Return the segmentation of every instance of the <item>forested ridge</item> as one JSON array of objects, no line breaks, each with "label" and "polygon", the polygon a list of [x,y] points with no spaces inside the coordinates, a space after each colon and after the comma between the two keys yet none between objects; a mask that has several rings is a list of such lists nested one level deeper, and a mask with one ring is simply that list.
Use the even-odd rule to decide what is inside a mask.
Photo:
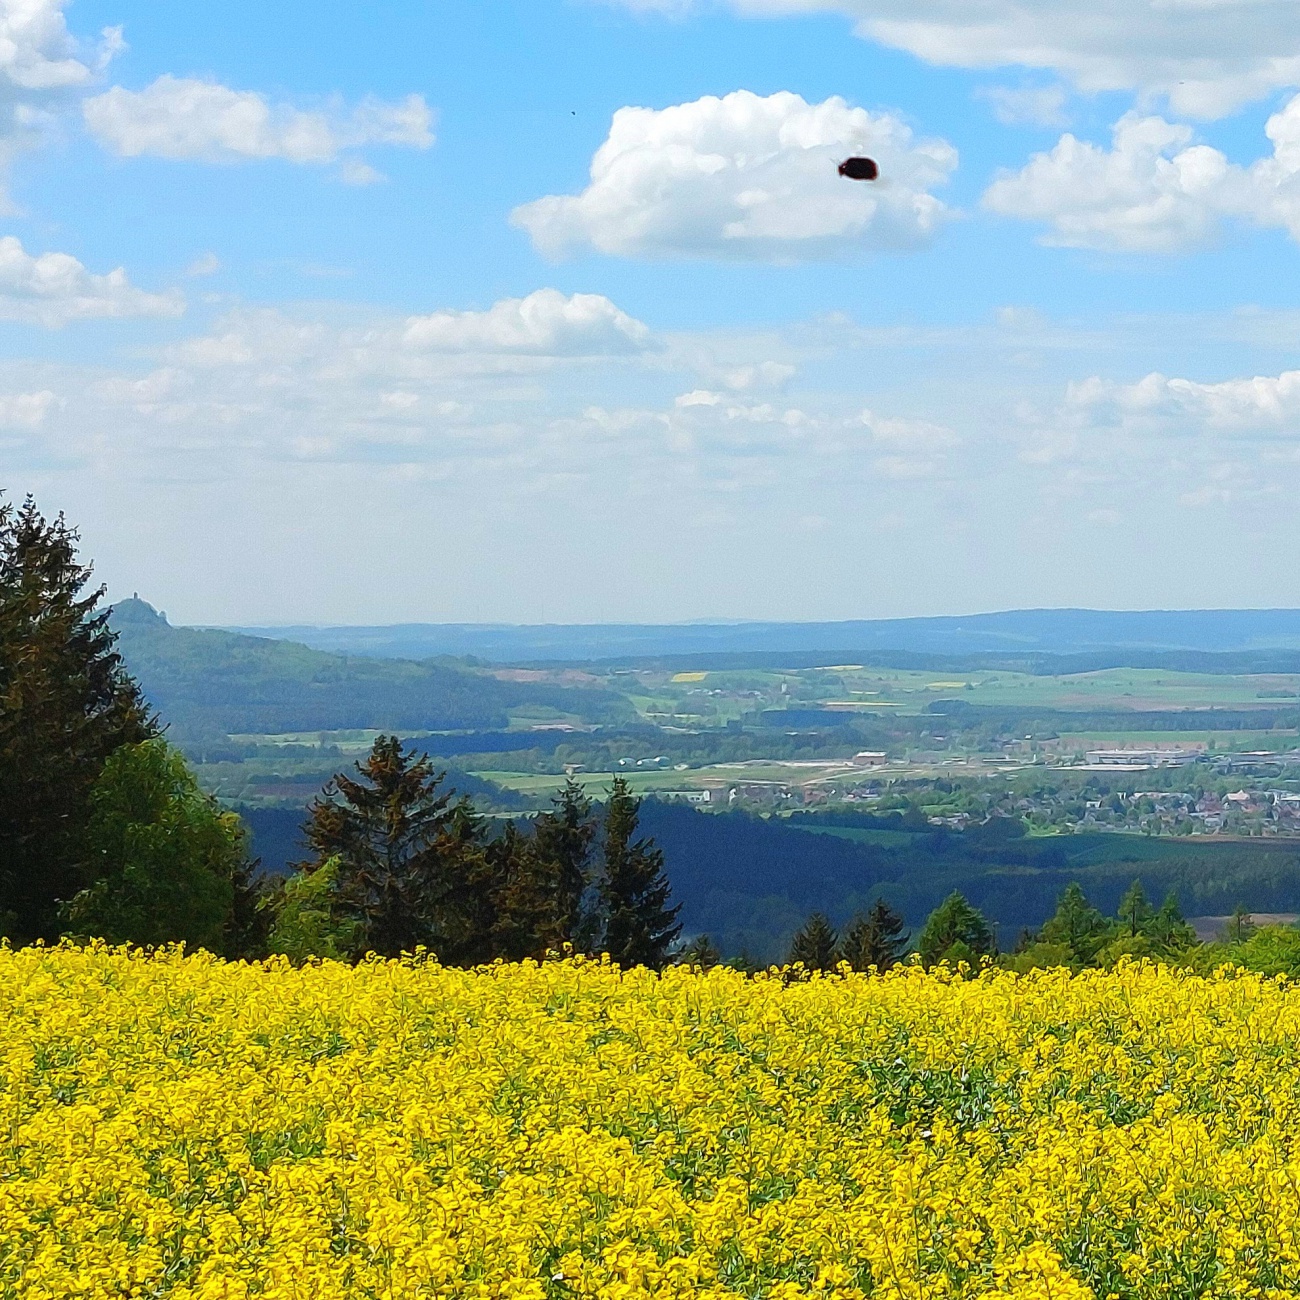
[{"label": "forested ridge", "polygon": [[211,629],[175,627],[143,600],[131,599],[114,606],[110,624],[118,636],[118,650],[147,698],[180,736],[193,737],[248,733],[358,729],[409,731],[491,730],[507,727],[510,710],[528,704],[577,714],[592,721],[624,721],[634,716],[626,702],[614,692],[502,681],[486,673],[432,661],[385,660],[329,653],[294,643]]}]

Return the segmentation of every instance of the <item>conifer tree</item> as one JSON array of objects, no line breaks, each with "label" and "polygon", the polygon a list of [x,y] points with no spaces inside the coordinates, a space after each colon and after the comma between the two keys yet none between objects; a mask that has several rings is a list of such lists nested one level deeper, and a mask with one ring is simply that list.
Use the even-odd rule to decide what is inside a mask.
[{"label": "conifer tree", "polygon": [[1155,913],[1147,898],[1140,879],[1135,879],[1121,899],[1118,910],[1117,919],[1121,928],[1131,936],[1148,935]]},{"label": "conifer tree", "polygon": [[1251,914],[1242,903],[1238,902],[1227,922],[1223,936],[1224,941],[1234,944],[1240,944],[1246,942],[1257,931],[1258,927],[1254,922]]},{"label": "conifer tree", "polygon": [[698,967],[706,972],[721,963],[721,954],[709,934],[701,934],[677,953],[674,959],[677,965]]},{"label": "conifer tree", "polygon": [[992,953],[994,948],[993,933],[985,917],[955,890],[929,916],[918,939],[918,948],[922,961],[928,967],[944,961],[954,965],[964,961],[974,966],[982,956]]},{"label": "conifer tree", "polygon": [[0,502],[0,931],[19,941],[56,937],[60,929],[59,906],[92,882],[85,844],[90,794],[109,756],[124,745],[141,743],[156,734],[156,726],[136,684],[124,670],[102,601],[104,588],[87,589],[92,570],[77,559],[78,535],[60,517],[47,522],[30,498],[19,508]]},{"label": "conifer tree", "polygon": [[1161,907],[1152,918],[1149,927],[1150,936],[1166,955],[1188,948],[1197,942],[1195,930],[1185,920],[1175,892],[1170,890]]},{"label": "conifer tree", "polygon": [[1056,912],[1042,927],[1037,940],[1042,943],[1063,945],[1068,948],[1079,966],[1092,963],[1110,935],[1111,925],[1101,913],[1089,903],[1080,886],[1072,881],[1059,897]]},{"label": "conifer tree", "polygon": [[678,918],[681,906],[670,906],[671,886],[664,872],[664,856],[651,839],[636,839],[641,801],[633,796],[627,781],[616,776],[605,809],[603,851],[603,871],[600,883],[600,898],[605,928],[603,947],[613,961],[625,968],[638,965],[660,970],[682,928]]},{"label": "conifer tree", "polygon": [[528,958],[541,959],[549,950],[558,950],[564,941],[558,925],[552,890],[552,873],[545,868],[536,852],[532,838],[521,833],[515,822],[508,821],[501,835],[484,846],[492,887],[491,955],[509,961],[520,961]]},{"label": "conifer tree", "polygon": [[273,889],[257,875],[261,860],[242,855],[231,872],[232,902],[224,928],[222,952],[232,960],[259,960],[267,955],[272,918],[265,903]]},{"label": "conifer tree", "polygon": [[837,949],[838,937],[826,916],[820,912],[814,912],[794,936],[791,942],[788,959],[790,965],[801,963],[808,971],[826,971],[834,968],[838,959]]},{"label": "conifer tree", "polygon": [[910,936],[904,933],[904,918],[882,899],[878,897],[867,914],[856,916],[843,937],[842,955],[854,971],[863,972],[874,967],[878,973],[883,973],[898,963],[907,948]]},{"label": "conifer tree", "polygon": [[579,951],[589,951],[595,944],[597,920],[591,898],[593,846],[597,830],[591,803],[580,783],[570,777],[554,799],[552,809],[534,818],[531,850],[540,886],[550,899],[551,915],[544,929],[550,947],[570,943]]},{"label": "conifer tree", "polygon": [[452,792],[441,789],[446,773],[435,771],[428,756],[408,753],[396,736],[380,735],[365,762],[356,764],[358,780],[339,773],[310,806],[304,835],[318,866],[337,856],[337,906],[340,917],[358,922],[360,949],[392,957],[421,945],[454,962],[453,948],[465,942],[463,914],[482,855],[480,821],[465,799],[454,802]]}]

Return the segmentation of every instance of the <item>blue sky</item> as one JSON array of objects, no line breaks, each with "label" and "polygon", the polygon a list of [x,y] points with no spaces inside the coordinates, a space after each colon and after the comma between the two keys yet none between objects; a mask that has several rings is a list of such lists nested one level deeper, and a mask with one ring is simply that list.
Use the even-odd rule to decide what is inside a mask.
[{"label": "blue sky", "polygon": [[[536,0],[524,2],[162,6],[104,0],[0,0],[0,152],[7,198],[0,224],[0,485],[69,514],[114,595],[137,590],[183,622],[559,621],[873,617],[1051,605],[1122,607],[1300,605],[1294,501],[1299,482],[1300,17],[1290,0],[990,0],[978,8],[948,0]],[[882,160],[877,185],[838,180],[834,161],[862,149]]]}]

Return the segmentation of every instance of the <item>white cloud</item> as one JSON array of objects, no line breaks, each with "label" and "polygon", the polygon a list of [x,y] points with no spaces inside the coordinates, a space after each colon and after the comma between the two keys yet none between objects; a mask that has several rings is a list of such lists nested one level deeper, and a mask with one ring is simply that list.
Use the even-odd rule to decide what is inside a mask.
[{"label": "white cloud", "polygon": [[1066,134],[1049,153],[1036,154],[1021,172],[1000,177],[987,189],[983,204],[995,213],[1048,223],[1052,232],[1044,241],[1062,246],[1148,252],[1177,250],[1208,242],[1217,231],[1221,210],[1221,195],[1228,176],[1228,160],[1217,150],[1192,144],[1191,128],[1129,113],[1116,124],[1110,151]]},{"label": "white cloud", "polygon": [[925,421],[892,417],[883,417],[868,409],[862,412],[861,419],[863,424],[870,432],[875,442],[883,445],[907,450],[952,448],[960,443],[958,435],[948,427]]},{"label": "white cloud", "polygon": [[88,84],[96,73],[121,46],[120,29],[105,29],[100,50],[88,54],[68,31],[63,12],[66,0],[0,0],[0,76],[12,86],[24,91],[54,91]]},{"label": "white cloud", "polygon": [[1067,125],[1067,116],[1065,110],[1068,97],[1063,87],[1057,86],[1022,88],[990,85],[977,92],[980,98],[988,102],[996,119],[1007,126],[1026,125],[1057,127]]},{"label": "white cloud", "polygon": [[[63,13],[67,0],[0,0],[0,169],[5,170],[19,153],[41,146],[58,130],[60,109],[76,100],[124,46],[119,28],[105,28],[96,47],[71,36]],[[0,189],[0,211],[14,211],[6,195]]]},{"label": "white cloud", "polygon": [[1249,437],[1300,437],[1300,371],[1286,371],[1277,376],[1261,376],[1210,383],[1152,373],[1137,382],[1125,384],[1094,377],[1069,386],[1066,402],[1066,410],[1093,423],[1154,431],[1243,435]]},{"label": "white cloud", "polygon": [[[1276,603],[1278,575],[1256,557],[1287,552],[1296,531],[1284,504],[1300,491],[1300,430],[1291,360],[1260,362],[1261,381],[1231,366],[1246,345],[1275,356],[1297,326],[1294,312],[1122,318],[1084,328],[1013,311],[1003,322],[861,328],[840,317],[759,329],[654,334],[655,348],[599,357],[556,341],[557,353],[501,352],[498,334],[479,335],[489,350],[416,349],[402,343],[410,318],[380,308],[345,304],[283,311],[243,308],[170,345],[85,364],[37,360],[0,362],[0,394],[59,394],[38,425],[0,429],[3,477],[84,525],[105,580],[154,595],[186,621],[392,621],[409,618],[537,620],[536,556],[597,566],[600,578],[546,618],[850,617],[886,592],[906,612],[921,590],[945,607],[1140,604],[1157,584],[1167,604]],[[341,517],[384,520],[341,560],[328,549]],[[731,388],[726,374],[796,366],[782,390],[765,382]],[[727,606],[717,606],[717,573],[697,558],[721,547],[744,560],[726,567]],[[1209,502],[1221,524],[1208,551],[1196,501]],[[651,557],[628,586],[614,581],[631,554]],[[246,542],[237,565],[220,542],[235,527]],[[202,606],[184,606],[196,571],[204,574]],[[816,516],[827,530],[803,547],[803,521]],[[248,587],[246,558],[252,554],[267,582]],[[7,409],[34,421],[39,402]],[[589,604],[608,589],[624,604]]]},{"label": "white cloud", "polygon": [[75,320],[112,317],[177,316],[184,310],[184,300],[178,292],[152,294],[131,286],[122,267],[100,276],[92,273],[76,258],[62,253],[28,254],[17,237],[0,237],[0,319],[30,321],[54,328]]},{"label": "white cloud", "polygon": [[350,157],[343,160],[340,167],[339,177],[346,184],[357,187],[362,187],[384,182],[387,178],[384,174],[360,158]]},{"label": "white cloud", "polygon": [[[122,156],[225,162],[253,159],[280,159],[299,164],[325,164],[337,161],[344,152],[378,144],[426,149],[434,143],[432,112],[419,94],[392,104],[368,98],[349,111],[339,104],[309,111],[286,104],[274,104],[258,92],[238,91],[213,81],[164,75],[140,92],[117,87],[82,102],[87,128],[103,146]],[[344,179],[352,183],[369,183],[381,176],[358,159],[344,158]]]},{"label": "white cloud", "polygon": [[1300,95],[1267,120],[1266,131],[1274,153],[1245,167],[1231,163],[1221,151],[1195,142],[1190,127],[1130,112],[1116,124],[1110,150],[1064,134],[1052,151],[1035,155],[1021,172],[1001,176],[987,189],[983,205],[997,213],[1045,223],[1051,229],[1044,242],[1066,246],[1130,252],[1173,252],[1208,243],[1218,235],[1225,219],[1237,218],[1261,226],[1282,226],[1300,241]]},{"label": "white cloud", "polygon": [[501,300],[485,311],[445,311],[409,318],[402,335],[403,343],[409,348],[422,351],[518,353],[558,356],[591,356],[638,352],[651,345],[649,328],[617,308],[606,296],[576,293],[570,297],[550,288],[535,291],[526,297]]},{"label": "white cloud", "polygon": [[[762,18],[836,11],[855,21],[859,35],[939,65],[972,68],[1016,66],[1054,70],[1086,91],[1137,90],[1147,95],[1167,95],[1177,112],[1215,118],[1275,90],[1300,84],[1295,0],[981,0],[980,4],[964,0],[716,0],[742,16]],[[704,6],[705,0],[608,0],[637,12],[676,15]]]},{"label": "white cloud", "polygon": [[[584,247],[619,256],[718,258],[787,261],[835,256],[856,250],[906,249],[924,245],[948,213],[930,191],[945,182],[958,161],[955,149],[943,140],[918,140],[898,117],[853,107],[837,96],[815,105],[788,91],[762,97],[744,90],[657,110],[629,107],[616,111],[608,136],[592,160],[590,185],[577,196],[548,196],[518,208],[511,217],[545,254],[558,256]],[[852,153],[868,153],[881,164],[880,182],[848,182],[836,174],[836,163]]]},{"label": "white cloud", "polygon": [[57,405],[59,400],[53,391],[47,389],[36,392],[0,395],[0,427],[36,429],[43,424],[51,408]]}]

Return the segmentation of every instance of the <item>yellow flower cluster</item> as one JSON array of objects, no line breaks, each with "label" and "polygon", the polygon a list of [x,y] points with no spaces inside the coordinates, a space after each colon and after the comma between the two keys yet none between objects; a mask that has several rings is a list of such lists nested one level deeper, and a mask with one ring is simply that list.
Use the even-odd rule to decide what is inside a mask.
[{"label": "yellow flower cluster", "polygon": [[882,978],[748,979],[728,970],[625,973],[582,960],[458,971],[425,961],[309,966],[225,964],[209,957],[67,948],[0,952],[0,1295],[35,1300],[144,1297],[196,1300],[472,1297],[482,1300],[572,1300],[577,1297],[784,1300],[1091,1299],[1300,1296],[1300,989],[1240,971],[1205,977],[1127,962],[1112,972],[990,972],[968,981],[905,967]]}]

